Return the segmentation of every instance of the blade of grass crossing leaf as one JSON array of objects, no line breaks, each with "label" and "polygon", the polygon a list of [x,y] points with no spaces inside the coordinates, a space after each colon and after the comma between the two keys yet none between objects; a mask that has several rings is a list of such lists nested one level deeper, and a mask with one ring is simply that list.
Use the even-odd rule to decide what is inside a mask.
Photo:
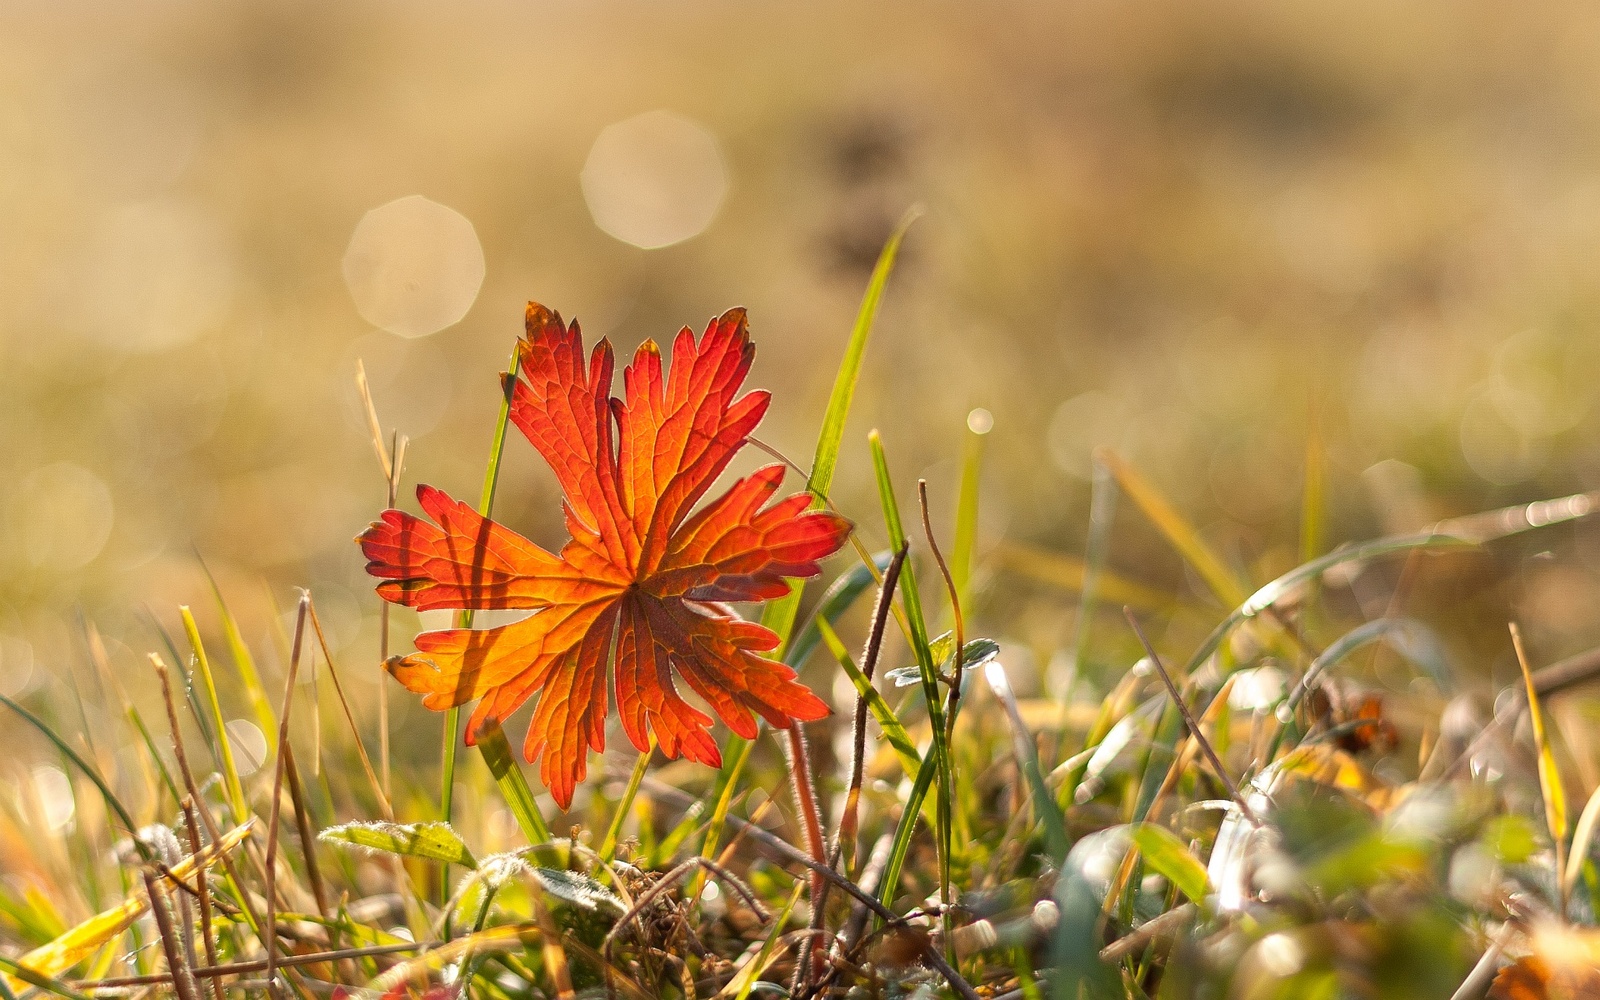
[{"label": "blade of grass crossing leaf", "polygon": [[267,753],[269,757],[276,752],[278,722],[271,700],[263,684],[255,662],[247,644],[213,574],[203,559],[198,559],[206,576],[217,606],[226,642],[250,704],[267,742]]},{"label": "blade of grass crossing leaf", "polygon": [[[886,287],[906,231],[921,213],[920,206],[913,206],[903,217],[881,251],[864,294],[826,408],[807,487],[818,506],[828,496],[865,351]],[[763,608],[762,623],[780,636],[780,643],[776,655],[781,656],[792,631],[801,598],[803,581],[791,580],[789,594],[769,602]]]},{"label": "blade of grass crossing leaf", "polygon": [[1249,595],[1247,588],[1201,538],[1198,532],[1154,487],[1141,473],[1109,449],[1101,449],[1096,452],[1096,460],[1107,467],[1123,490],[1194,569],[1226,607],[1238,607]]},{"label": "blade of grass crossing leaf", "polygon": [[244,822],[249,812],[235,762],[225,720],[218,695],[213,672],[193,615],[188,606],[180,606],[180,615],[205,687],[211,719],[217,734],[217,749],[233,822],[237,824]]},{"label": "blade of grass crossing leaf", "polygon": [[478,740],[479,749],[507,804],[531,846],[550,842],[551,834],[537,806],[534,795],[519,764],[513,755],[502,728],[497,723],[487,727]]},{"label": "blade of grass crossing leaf", "polygon": [[895,713],[855,663],[848,650],[830,626],[819,620],[819,624],[823,641],[854,684],[858,693],[864,700],[883,734],[897,754],[907,778],[915,780],[921,766],[921,759],[912,740]]},{"label": "blade of grass crossing leaf", "polygon": [[959,488],[955,532],[951,555],[950,568],[959,604],[964,608],[969,605],[971,574],[977,536],[980,475],[985,442],[993,426],[993,417],[987,409],[977,408],[968,414]]},{"label": "blade of grass crossing leaf", "polygon": [[[520,352],[514,347],[508,366],[508,378],[504,379],[502,398],[493,436],[478,511],[485,519],[491,514],[508,427],[510,406],[519,368]],[[452,707],[445,712],[440,807],[441,815],[445,822],[451,822],[453,807],[453,796],[458,744],[460,740],[460,707]],[[464,609],[458,616],[458,628],[471,628],[474,612]],[[520,768],[512,768],[514,772],[520,777]],[[480,740],[480,752],[484,752],[483,745]]]}]

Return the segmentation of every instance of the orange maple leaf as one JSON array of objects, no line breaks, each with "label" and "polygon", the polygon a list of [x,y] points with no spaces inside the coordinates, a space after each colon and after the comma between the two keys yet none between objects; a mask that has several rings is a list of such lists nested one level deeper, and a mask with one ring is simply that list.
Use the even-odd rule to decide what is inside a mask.
[{"label": "orange maple leaf", "polygon": [[690,514],[762,418],[771,398],[764,390],[738,395],[754,355],[743,309],[731,310],[712,322],[698,342],[687,327],[678,334],[669,371],[653,341],[645,341],[624,373],[624,399],[611,398],[614,352],[602,338],[586,365],[579,326],[532,302],[519,348],[520,376],[508,384],[511,419],[552,467],[563,490],[570,539],[557,556],[432,487],[419,486],[418,499],[431,522],[391,508],[358,538],[383,599],[418,609],[530,609],[530,617],[499,628],[426,631],[416,638],[417,653],[389,660],[389,671],[433,710],[479,701],[466,728],[469,746],[490,720],[500,721],[539,691],[523,751],[563,809],[586,772],[587,751],[605,749],[609,660],[614,660],[616,696],[624,731],[642,752],[653,732],[663,753],[720,767],[721,755],[709,732],[712,719],[681,698],[672,680],[674,670],[737,735],[755,738],[754,712],[778,728],[825,717],[830,710],[783,665],[759,654],[777,648],[779,636],[719,603],[764,601],[788,593],[786,578],[816,575],[819,560],[841,548],[852,526],[837,514],[813,509],[804,492],[765,507],[785,476],[782,464],[763,467]]}]

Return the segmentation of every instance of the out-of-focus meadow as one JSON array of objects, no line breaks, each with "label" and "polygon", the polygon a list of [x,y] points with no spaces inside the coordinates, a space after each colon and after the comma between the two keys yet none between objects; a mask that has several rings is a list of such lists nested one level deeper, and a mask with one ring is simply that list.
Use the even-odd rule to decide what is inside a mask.
[{"label": "out-of-focus meadow", "polygon": [[[776,392],[762,440],[805,463],[868,270],[898,216],[922,203],[867,357],[834,498],[882,546],[863,434],[879,427],[899,476],[924,476],[947,526],[968,410],[992,411],[983,482],[979,627],[1005,641],[1015,684],[1033,691],[1073,636],[1074,592],[1043,580],[1035,553],[1083,553],[1093,446],[1115,447],[1257,583],[1296,563],[1308,436],[1326,463],[1327,543],[1419,527],[1443,516],[1600,486],[1600,15],[1578,3],[1066,4],[313,4],[9,5],[0,15],[0,686],[11,694],[87,682],[83,620],[95,623],[118,670],[141,679],[151,615],[172,629],[178,603],[210,607],[202,555],[272,673],[274,614],[310,586],[358,695],[376,681],[377,605],[351,537],[381,508],[384,492],[354,377],[363,362],[381,421],[410,438],[405,477],[475,496],[498,401],[495,382],[533,297],[631,349],[738,303],[749,307],[759,352],[752,381]],[[1537,540],[1549,557],[1458,575],[1435,609],[1462,625],[1469,663],[1511,677],[1502,623],[1514,607],[1546,660],[1595,641],[1600,537],[1568,528]],[[1221,613],[1141,516],[1123,508],[1109,565],[1185,600],[1168,627],[1197,640]],[[497,515],[552,547],[563,537],[555,482],[522,441],[511,441]],[[396,697],[397,741],[436,739],[410,697]],[[400,612],[395,642],[406,643],[415,619]]]}]

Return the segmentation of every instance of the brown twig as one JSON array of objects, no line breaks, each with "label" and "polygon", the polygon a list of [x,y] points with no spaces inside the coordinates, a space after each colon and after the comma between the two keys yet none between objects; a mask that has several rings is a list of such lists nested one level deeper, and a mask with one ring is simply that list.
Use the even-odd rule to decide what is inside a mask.
[{"label": "brown twig", "polygon": [[172,982],[179,1000],[200,1000],[198,986],[184,955],[167,903],[166,893],[160,886],[153,870],[147,867],[141,872],[150,905],[162,942]]},{"label": "brown twig", "polygon": [[[853,867],[858,856],[858,813],[863,777],[868,709],[866,696],[858,694],[854,719],[851,777],[840,823],[837,843],[847,848],[846,871]],[[861,671],[868,683],[873,681],[896,585],[909,550],[909,543],[905,543],[893,557],[884,574],[873,613],[872,626],[863,653]]]},{"label": "brown twig", "polygon": [[[197,892],[199,903],[201,931],[207,966],[217,965],[217,955],[212,925],[211,901],[206,869],[202,864],[196,871]],[[193,799],[185,798],[182,804],[192,855],[199,857],[202,848]],[[211,983],[214,1000],[226,1000],[220,981],[212,978]]]},{"label": "brown twig", "polygon": [[[171,688],[169,669],[157,653],[150,653],[149,658],[160,682],[173,743],[174,754],[184,781],[186,790],[213,844],[221,844],[222,835],[208,805],[200,793],[187,759],[175,702]],[[229,855],[222,852],[220,859],[231,883],[237,888],[240,903],[253,926],[263,935],[270,933],[270,928],[263,932],[263,925]]]},{"label": "brown twig", "polygon": [[379,801],[380,809],[386,821],[393,822],[394,818],[392,803],[373,768],[360,736],[360,732],[342,688],[314,603],[308,599],[307,603],[311,623],[327,666],[328,672],[351,732],[352,739],[365,774]]},{"label": "brown twig", "polygon": [[1207,758],[1244,816],[1252,825],[1259,826],[1260,822],[1242,795],[1237,785],[1222,764],[1210,742],[1203,734],[1192,713],[1144,632],[1131,607],[1124,606],[1125,616],[1141,643],[1179,711],[1190,734]]},{"label": "brown twig", "polygon": [[266,980],[275,991],[277,965],[276,904],[275,883],[280,814],[289,740],[290,718],[310,602],[309,593],[302,592],[297,612],[296,626],[279,719],[278,752],[275,768],[267,834],[265,891],[268,931],[265,942],[267,950]]}]

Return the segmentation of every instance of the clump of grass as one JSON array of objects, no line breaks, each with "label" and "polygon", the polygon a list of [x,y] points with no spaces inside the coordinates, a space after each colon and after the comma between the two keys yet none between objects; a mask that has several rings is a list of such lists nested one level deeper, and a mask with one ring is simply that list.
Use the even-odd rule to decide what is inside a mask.
[{"label": "clump of grass", "polygon": [[[1090,535],[1082,562],[1010,545],[1004,563],[1080,591],[1077,620],[1059,629],[1072,667],[1056,691],[1019,699],[1007,671],[1008,647],[973,632],[982,577],[976,530],[985,419],[975,414],[962,447],[953,536],[941,539],[919,481],[914,538],[896,498],[905,492],[879,434],[867,437],[882,504],[877,518],[856,513],[858,560],[807,611],[799,587],[764,613],[796,668],[824,649],[856,693],[832,723],[850,730],[843,755],[793,729],[751,743],[729,736],[719,773],[679,763],[654,770],[650,752],[605,774],[572,814],[546,814],[498,727],[479,740],[483,768],[457,758],[453,715],[440,739],[440,785],[392,766],[389,707],[350,701],[310,593],[299,600],[276,706],[219,588],[212,591],[232,675],[206,647],[201,614],[180,608],[183,639],[149,658],[165,725],[150,725],[122,684],[112,685],[128,732],[73,732],[59,704],[0,703],[58,753],[79,798],[64,855],[48,843],[27,803],[0,816],[13,853],[0,892],[0,997],[174,994],[185,1000],[258,993],[309,998],[367,990],[388,995],[511,997],[1120,997],[1551,996],[1592,987],[1600,955],[1600,880],[1592,856],[1600,791],[1569,831],[1561,750],[1540,705],[1600,671],[1594,653],[1539,670],[1517,636],[1522,692],[1474,723],[1473,675],[1395,593],[1385,616],[1367,621],[1334,591],[1367,569],[1406,564],[1402,580],[1600,509],[1600,497],[1585,494],[1442,523],[1427,532],[1321,551],[1322,466],[1312,438],[1299,542],[1304,563],[1271,581],[1252,580],[1219,555],[1135,467],[1110,451],[1099,455]],[[1183,601],[1110,570],[1118,497],[1151,522],[1217,601],[1212,632],[1196,644],[1162,629]],[[858,371],[904,227],[875,269],[825,416],[807,486],[826,505]],[[338,737],[308,739],[297,676],[320,662],[340,704]],[[230,739],[225,700],[247,703],[268,741],[269,760],[249,771]],[[1387,705],[1368,662],[1382,645],[1419,679],[1406,705]],[[405,446],[370,414],[386,497],[396,497]],[[491,508],[506,423],[501,411],[480,506]],[[854,656],[851,609],[876,594]],[[1088,695],[1096,677],[1111,677],[1103,698]]]}]

